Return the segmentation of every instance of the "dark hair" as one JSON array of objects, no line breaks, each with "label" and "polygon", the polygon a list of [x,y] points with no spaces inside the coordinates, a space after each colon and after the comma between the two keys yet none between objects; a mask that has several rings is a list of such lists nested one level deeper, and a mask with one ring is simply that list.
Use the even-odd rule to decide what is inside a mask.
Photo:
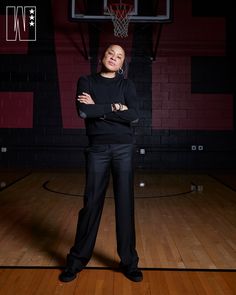
[{"label": "dark hair", "polygon": [[128,71],[128,65],[126,57],[125,57],[122,67],[123,71],[123,75],[126,76]]}]

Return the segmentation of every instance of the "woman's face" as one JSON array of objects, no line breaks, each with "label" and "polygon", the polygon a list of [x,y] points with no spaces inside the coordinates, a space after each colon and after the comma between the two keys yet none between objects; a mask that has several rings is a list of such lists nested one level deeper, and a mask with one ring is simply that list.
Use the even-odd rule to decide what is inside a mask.
[{"label": "woman's face", "polygon": [[105,52],[102,62],[103,66],[110,72],[116,72],[122,67],[125,57],[125,53],[123,49],[123,48],[118,45],[111,45]]}]

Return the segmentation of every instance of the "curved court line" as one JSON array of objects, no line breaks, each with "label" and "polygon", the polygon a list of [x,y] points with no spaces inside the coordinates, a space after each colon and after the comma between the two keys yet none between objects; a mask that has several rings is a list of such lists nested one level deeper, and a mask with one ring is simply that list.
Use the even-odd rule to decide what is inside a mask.
[{"label": "curved court line", "polygon": [[[144,199],[157,198],[174,197],[179,196],[183,196],[197,191],[193,190],[190,190],[188,191],[177,193],[164,195],[154,196],[156,195],[148,196],[141,196],[139,197],[135,196],[135,199]],[[48,191],[52,193],[53,193],[66,196],[75,197],[82,197],[85,195],[81,194],[73,194],[59,191],[49,188],[48,185],[50,182],[50,180],[46,180],[42,185],[43,188]],[[109,196],[105,198],[114,198],[110,196]]]}]

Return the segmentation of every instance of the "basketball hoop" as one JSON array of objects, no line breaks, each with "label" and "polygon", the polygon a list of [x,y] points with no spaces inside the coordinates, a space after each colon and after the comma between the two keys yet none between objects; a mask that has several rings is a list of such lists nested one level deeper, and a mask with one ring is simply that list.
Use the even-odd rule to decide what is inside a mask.
[{"label": "basketball hoop", "polygon": [[128,28],[130,20],[130,14],[132,11],[133,10],[133,6],[130,4],[126,3],[122,3],[122,1],[119,2],[121,3],[114,3],[110,4],[107,8],[108,13],[112,18],[112,20],[114,28],[114,36],[122,38],[124,38],[128,36]]}]

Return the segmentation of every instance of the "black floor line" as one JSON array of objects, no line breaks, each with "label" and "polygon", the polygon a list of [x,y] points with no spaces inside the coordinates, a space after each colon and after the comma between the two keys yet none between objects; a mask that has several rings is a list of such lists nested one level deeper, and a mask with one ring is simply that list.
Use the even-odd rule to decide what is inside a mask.
[{"label": "black floor line", "polygon": [[[236,272],[236,269],[217,269],[191,268],[156,268],[150,267],[152,268],[146,267],[140,267],[140,270],[145,271],[167,271],[186,272],[232,272]],[[0,266],[0,269],[21,269],[25,270],[30,269],[42,269],[49,270],[47,269],[58,270],[62,270],[66,267],[60,266]],[[119,267],[85,267],[85,269],[92,270],[110,270],[119,271]]]},{"label": "black floor line", "polygon": [[220,183],[231,190],[235,192],[236,192],[236,189],[223,181],[219,178],[213,175],[208,174],[208,176]]},{"label": "black floor line", "polygon": [[1,188],[0,187],[0,192],[1,192],[17,183],[18,182],[24,179],[33,173],[32,172],[31,170],[30,172],[29,172],[23,176],[17,179],[5,186]]}]

